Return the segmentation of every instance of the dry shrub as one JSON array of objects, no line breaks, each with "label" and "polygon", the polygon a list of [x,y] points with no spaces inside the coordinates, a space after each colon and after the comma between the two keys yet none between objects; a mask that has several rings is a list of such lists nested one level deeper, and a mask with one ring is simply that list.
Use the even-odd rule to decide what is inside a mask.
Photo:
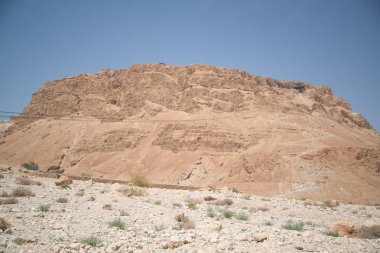
[{"label": "dry shrub", "polygon": [[29,190],[29,189],[23,187],[19,187],[15,189],[14,189],[12,193],[12,196],[17,197],[21,197],[34,196],[36,195]]},{"label": "dry shrub", "polygon": [[131,182],[133,185],[143,187],[148,187],[149,183],[147,179],[144,175],[140,174],[134,174],[136,175],[132,175]]},{"label": "dry shrub", "polygon": [[10,226],[10,225],[4,218],[0,218],[0,230],[4,231],[8,229]]},{"label": "dry shrub", "polygon": [[17,183],[21,185],[36,185],[41,186],[42,184],[41,182],[29,179],[30,178],[21,177],[17,177],[16,180]]},{"label": "dry shrub", "polygon": [[0,179],[3,179],[4,177],[4,175],[2,174],[0,174]]},{"label": "dry shrub", "polygon": [[224,206],[229,206],[233,204],[233,201],[234,200],[230,199],[226,198],[228,199],[219,200],[214,203],[215,205]]},{"label": "dry shrub", "polygon": [[205,196],[204,199],[206,201],[212,201],[217,200],[217,198],[210,196]]},{"label": "dry shrub", "polygon": [[180,228],[187,229],[194,229],[195,227],[195,223],[183,213],[179,214],[178,213],[175,217],[175,220],[180,223]]},{"label": "dry shrub", "polygon": [[102,208],[106,210],[112,210],[112,205],[111,204],[107,204],[102,207]]},{"label": "dry shrub", "polygon": [[13,204],[17,204],[18,202],[19,201],[15,198],[7,198],[3,199],[0,199],[0,205]]}]

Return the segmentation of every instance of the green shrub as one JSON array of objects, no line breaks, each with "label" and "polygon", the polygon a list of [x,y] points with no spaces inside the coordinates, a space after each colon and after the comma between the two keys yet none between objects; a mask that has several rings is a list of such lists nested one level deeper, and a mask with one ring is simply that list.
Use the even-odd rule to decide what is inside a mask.
[{"label": "green shrub", "polygon": [[109,225],[112,229],[112,227],[116,227],[122,230],[126,229],[125,228],[125,222],[124,222],[120,219],[116,219],[114,220],[110,222],[109,221]]},{"label": "green shrub", "polygon": [[13,242],[18,245],[21,245],[27,243],[27,239],[26,241],[25,239],[21,237],[18,237],[14,239]]},{"label": "green shrub", "polygon": [[273,226],[274,224],[270,221],[266,221],[264,224],[264,225],[269,226]]},{"label": "green shrub", "polygon": [[174,209],[175,207],[180,208],[182,207],[182,204],[180,203],[176,203],[178,202],[174,203],[173,204]]},{"label": "green shrub", "polygon": [[82,244],[86,244],[91,246],[94,247],[95,247],[101,243],[101,241],[98,237],[94,236],[90,236],[90,237],[83,238],[80,240]]},{"label": "green shrub", "polygon": [[153,202],[155,203],[153,204],[157,205],[161,205],[161,201],[159,200],[157,200]]},{"label": "green shrub", "polygon": [[144,175],[140,174],[134,174],[136,175],[132,175],[131,182],[133,185],[143,187],[148,187],[149,183],[147,179]]},{"label": "green shrub", "polygon": [[61,197],[57,199],[57,202],[60,203],[68,203],[68,199],[65,197]]},{"label": "green shrub", "polygon": [[66,183],[66,184],[61,185],[60,188],[63,189],[72,189],[70,185]]},{"label": "green shrub", "polygon": [[50,204],[41,204],[40,206],[39,204],[38,210],[42,212],[48,212],[50,209]]},{"label": "green shrub", "polygon": [[187,207],[190,209],[195,210],[196,208],[196,203],[192,201],[191,201],[187,203]]},{"label": "green shrub", "polygon": [[232,218],[235,214],[234,212],[227,209],[222,210],[221,212],[223,216],[223,217],[228,219]]},{"label": "green shrub", "polygon": [[284,225],[282,225],[282,229],[283,228],[287,230],[303,231],[304,229],[305,223],[301,221],[299,222],[295,222],[289,221]]},{"label": "green shrub", "polygon": [[34,163],[36,162],[31,161],[27,163],[23,163],[22,166],[23,167],[29,170],[37,171],[39,167],[38,164]]},{"label": "green shrub", "polygon": [[246,213],[242,212],[241,212],[235,215],[235,217],[236,219],[241,220],[247,221],[249,218],[249,217]]},{"label": "green shrub", "polygon": [[213,218],[216,216],[216,215],[212,207],[209,206],[207,210],[207,216]]},{"label": "green shrub", "polygon": [[327,231],[323,233],[324,235],[334,237],[339,237],[339,233],[337,232],[331,231]]}]

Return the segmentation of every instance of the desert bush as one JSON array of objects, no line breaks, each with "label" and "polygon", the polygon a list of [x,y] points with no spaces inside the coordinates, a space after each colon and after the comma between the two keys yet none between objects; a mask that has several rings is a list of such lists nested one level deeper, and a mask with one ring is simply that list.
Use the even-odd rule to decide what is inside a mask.
[{"label": "desert bush", "polygon": [[263,224],[267,226],[273,226],[274,225],[273,222],[269,221],[267,221]]},{"label": "desert bush", "polygon": [[210,196],[205,196],[204,199],[206,201],[212,201],[217,200],[217,198]]},{"label": "desert bush", "polygon": [[322,233],[325,234],[323,235],[334,237],[339,237],[339,233],[335,231],[327,231]]},{"label": "desert bush", "polygon": [[59,187],[62,189],[72,189],[70,185],[66,183],[64,184],[63,184]]},{"label": "desert bush", "polygon": [[216,205],[223,206],[229,206],[233,204],[233,200],[228,198],[225,199],[216,201],[214,204]]},{"label": "desert bush", "polygon": [[61,197],[57,199],[57,202],[60,203],[68,203],[68,199],[65,197]]},{"label": "desert bush", "polygon": [[13,204],[17,204],[18,202],[19,201],[15,198],[7,198],[3,199],[0,199],[0,205]]},{"label": "desert bush", "polygon": [[3,179],[4,177],[4,175],[2,174],[0,174],[0,179]]},{"label": "desert bush", "polygon": [[196,209],[196,205],[198,205],[194,202],[191,201],[187,203],[187,207],[190,209],[195,210]]},{"label": "desert bush", "polygon": [[149,183],[147,179],[144,175],[140,174],[134,174],[136,175],[132,175],[131,182],[133,185],[141,187],[148,187]]},{"label": "desert bush", "polygon": [[110,222],[109,221],[109,225],[111,228],[116,227],[120,229],[120,230],[124,230],[125,228],[125,222],[124,222],[120,219],[116,219],[114,220]]},{"label": "desert bush", "polygon": [[89,245],[93,247],[95,247],[101,243],[101,241],[98,237],[94,236],[90,236],[88,237],[83,238],[79,241],[83,244]]},{"label": "desert bush", "polygon": [[239,220],[243,220],[245,221],[249,220],[249,215],[243,212],[241,212],[237,214],[236,213],[235,218]]},{"label": "desert bush", "polygon": [[178,214],[175,216],[175,220],[178,222],[184,222],[187,218],[184,213],[180,213],[182,214]]},{"label": "desert bush", "polygon": [[173,202],[173,207],[175,208],[178,207],[176,208],[181,208],[182,206],[182,204],[177,202],[175,202],[174,204]]},{"label": "desert bush", "polygon": [[29,189],[23,187],[19,187],[15,189],[14,189],[12,193],[12,196],[17,197],[21,197],[34,196],[36,195],[29,190]]},{"label": "desert bush", "polygon": [[331,208],[335,207],[339,205],[339,202],[328,200],[327,200],[323,202],[323,206]]},{"label": "desert bush", "polygon": [[38,210],[42,212],[48,212],[50,209],[50,204],[42,204],[38,206]]},{"label": "desert bush", "polygon": [[31,161],[27,163],[23,163],[21,166],[29,170],[37,171],[39,167],[38,164],[32,161]]},{"label": "desert bush", "polygon": [[16,182],[21,185],[36,185],[41,186],[42,184],[41,182],[29,179],[29,178],[22,177],[18,177],[17,179],[16,177]]},{"label": "desert bush", "polygon": [[232,211],[227,209],[225,209],[221,211],[223,217],[229,219],[230,219],[236,214]]},{"label": "desert bush", "polygon": [[4,231],[8,229],[10,226],[10,225],[4,218],[0,218],[0,230]]},{"label": "desert bush", "polygon": [[207,210],[207,216],[213,218],[216,216],[216,215],[212,207],[209,206]]},{"label": "desert bush", "polygon": [[25,239],[21,237],[18,237],[14,239],[13,242],[18,245],[26,244],[27,243],[27,239],[26,241]]},{"label": "desert bush", "polygon": [[272,201],[268,198],[262,198],[261,201],[267,201],[265,202]]},{"label": "desert bush", "polygon": [[154,230],[157,232],[159,232],[165,229],[164,225],[162,224],[158,225],[160,226],[154,226]]},{"label": "desert bush", "polygon": [[112,205],[110,204],[105,204],[107,205],[103,205],[102,209],[107,210],[112,210]]},{"label": "desert bush", "polygon": [[304,229],[305,223],[301,221],[299,222],[295,222],[289,221],[284,225],[282,225],[282,229],[283,228],[287,230],[303,231]]},{"label": "desert bush", "polygon": [[144,196],[146,195],[146,191],[143,189],[139,187],[133,187],[129,190],[131,190],[131,194],[134,196]]},{"label": "desert bush", "polygon": [[153,202],[155,203],[153,204],[157,205],[161,205],[161,201],[159,200],[157,200]]}]

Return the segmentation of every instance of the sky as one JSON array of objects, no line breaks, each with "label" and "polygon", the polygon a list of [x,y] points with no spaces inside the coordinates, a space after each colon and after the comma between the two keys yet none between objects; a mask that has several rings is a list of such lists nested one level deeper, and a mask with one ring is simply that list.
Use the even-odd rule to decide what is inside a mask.
[{"label": "sky", "polygon": [[47,81],[83,73],[94,73],[103,68],[117,69],[126,68],[135,63],[165,63],[179,65],[198,63],[241,69],[255,75],[266,76],[282,80],[296,80],[332,87],[335,95],[343,98],[352,104],[353,110],[364,115],[376,129],[380,131],[380,1],[374,0],[230,0],[87,0],[0,0],[0,111],[21,112],[31,99],[31,95]]}]

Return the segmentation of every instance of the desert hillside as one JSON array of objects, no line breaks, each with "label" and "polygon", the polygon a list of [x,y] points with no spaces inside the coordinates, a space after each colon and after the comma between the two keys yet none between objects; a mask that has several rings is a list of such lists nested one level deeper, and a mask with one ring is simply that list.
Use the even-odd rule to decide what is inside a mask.
[{"label": "desert hillside", "polygon": [[331,88],[293,81],[282,81],[252,75],[242,71],[204,65],[177,66],[162,64],[133,64],[130,69],[112,70],[106,69],[94,74],[83,74],[45,83],[33,96],[31,102],[18,117],[12,117],[13,124],[3,134],[0,144],[0,162],[15,165],[31,161],[36,162],[43,171],[60,167],[66,175],[125,180],[129,180],[132,174],[144,174],[154,184],[220,188],[227,187],[258,195],[326,200],[351,201],[361,203],[380,203],[380,136],[361,115],[352,111],[350,104],[334,96]]}]

